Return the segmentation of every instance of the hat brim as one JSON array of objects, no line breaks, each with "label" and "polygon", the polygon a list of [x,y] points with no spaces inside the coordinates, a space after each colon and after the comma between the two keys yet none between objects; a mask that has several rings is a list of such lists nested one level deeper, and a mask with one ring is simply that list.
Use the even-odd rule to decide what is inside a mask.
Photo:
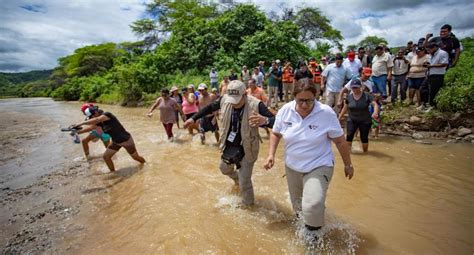
[{"label": "hat brim", "polygon": [[238,104],[242,98],[242,95],[238,96],[231,96],[227,95],[227,101],[232,104]]},{"label": "hat brim", "polygon": [[360,85],[351,85],[351,89],[354,88],[359,88],[362,86]]}]

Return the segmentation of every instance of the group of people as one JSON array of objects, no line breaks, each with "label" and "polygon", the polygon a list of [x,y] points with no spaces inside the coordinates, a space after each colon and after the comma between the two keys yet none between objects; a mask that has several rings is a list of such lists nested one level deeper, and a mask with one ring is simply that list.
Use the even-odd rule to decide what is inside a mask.
[{"label": "group of people", "polygon": [[[219,83],[217,72],[213,67],[210,73],[211,93],[205,83],[198,85],[197,92],[192,84],[180,90],[177,86],[161,90],[161,95],[146,113],[151,118],[155,109],[160,110],[160,119],[169,139],[173,139],[173,124],[179,125],[179,115],[184,120],[183,128],[187,128],[191,135],[196,129],[204,142],[206,132],[213,131],[221,152],[219,168],[223,175],[227,175],[240,189],[243,206],[251,206],[255,202],[252,178],[253,168],[259,154],[261,140],[259,128],[265,128],[269,136],[269,149],[264,168],[270,170],[276,162],[275,153],[282,138],[285,145],[284,159],[287,182],[291,202],[297,217],[301,218],[310,232],[315,232],[324,225],[325,198],[333,173],[335,163],[331,143],[335,144],[343,162],[345,176],[350,180],[354,174],[350,153],[351,142],[358,130],[364,152],[368,152],[368,137],[371,126],[379,124],[382,101],[387,97],[387,81],[390,81],[392,103],[396,102],[398,89],[402,100],[406,98],[406,80],[409,88],[409,104],[413,103],[414,94],[418,104],[428,103],[434,107],[436,94],[443,83],[443,77],[447,67],[453,67],[459,59],[459,41],[450,33],[451,27],[447,24],[441,28],[440,39],[430,39],[429,35],[415,47],[410,43],[393,57],[388,53],[385,45],[376,46],[374,56],[366,55],[363,47],[357,52],[349,52],[345,58],[339,53],[329,63],[325,57],[318,64],[315,58],[310,58],[308,62],[301,58],[294,70],[289,61],[282,65],[277,59],[266,72],[263,60],[251,71],[244,65],[240,77],[233,71]],[[104,112],[94,105],[86,103],[81,109],[88,119],[72,127],[88,126],[78,132],[90,134],[82,141],[85,154],[89,157],[88,142],[101,139],[106,147],[103,158],[111,171],[115,170],[111,157],[122,147],[138,162],[145,163],[145,159],[138,154],[132,137],[112,113]],[[428,88],[427,98],[416,90],[424,86]],[[340,123],[346,117],[346,138]],[[268,96],[264,89],[268,80]],[[284,105],[278,109],[278,103],[283,101]]]}]

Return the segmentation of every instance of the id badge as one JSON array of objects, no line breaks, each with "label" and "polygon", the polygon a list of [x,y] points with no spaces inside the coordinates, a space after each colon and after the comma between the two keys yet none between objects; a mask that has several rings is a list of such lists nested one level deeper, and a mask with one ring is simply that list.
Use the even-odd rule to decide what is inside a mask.
[{"label": "id badge", "polygon": [[233,131],[231,131],[227,139],[228,141],[232,143],[233,141],[234,143],[235,138],[237,133]]}]

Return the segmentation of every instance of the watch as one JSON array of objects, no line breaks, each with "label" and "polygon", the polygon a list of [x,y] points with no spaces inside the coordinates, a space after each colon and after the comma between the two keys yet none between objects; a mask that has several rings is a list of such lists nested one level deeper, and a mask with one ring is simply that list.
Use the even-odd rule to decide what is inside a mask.
[{"label": "watch", "polygon": [[349,169],[354,167],[352,166],[354,165],[350,164],[346,166],[345,165],[345,169]]},{"label": "watch", "polygon": [[267,117],[265,117],[265,121],[264,125],[268,125],[269,123],[269,118]]}]

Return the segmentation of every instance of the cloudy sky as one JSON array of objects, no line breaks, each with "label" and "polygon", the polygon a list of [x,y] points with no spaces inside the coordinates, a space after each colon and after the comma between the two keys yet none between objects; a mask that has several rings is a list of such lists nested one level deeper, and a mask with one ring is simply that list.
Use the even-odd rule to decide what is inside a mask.
[{"label": "cloudy sky", "polygon": [[[110,41],[115,42],[132,41],[137,40],[128,26],[135,20],[145,16],[145,3],[151,0],[6,0],[0,0],[0,72],[16,72],[54,68],[57,64],[57,58],[71,54],[76,48]],[[320,8],[329,19],[334,27],[343,33],[345,45],[356,43],[367,35],[376,35],[386,38],[391,46],[404,45],[409,40],[416,40],[430,32],[437,34],[441,25],[447,23],[453,25],[453,32],[459,37],[474,36],[474,16],[471,12],[474,8],[474,0],[446,0],[442,1],[426,0],[393,0],[389,1],[373,0],[252,0],[260,9],[267,12],[274,11],[278,13],[284,7],[293,7],[312,6]],[[236,0],[240,2],[250,2],[246,0]]]}]

